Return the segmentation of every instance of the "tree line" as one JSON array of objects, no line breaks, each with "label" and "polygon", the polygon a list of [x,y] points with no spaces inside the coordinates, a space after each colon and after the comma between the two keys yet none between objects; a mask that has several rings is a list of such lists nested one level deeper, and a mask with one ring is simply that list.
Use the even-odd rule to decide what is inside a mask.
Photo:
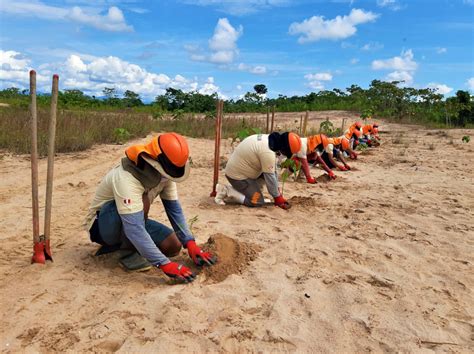
[{"label": "tree line", "polygon": [[[312,92],[303,96],[290,96],[280,95],[274,99],[266,97],[267,87],[263,84],[256,84],[253,92],[248,92],[239,98],[226,100],[225,111],[235,113],[258,112],[262,113],[273,107],[280,112],[316,111],[329,110],[347,110],[359,112],[362,117],[369,116],[426,123],[446,124],[452,126],[464,126],[474,124],[474,101],[469,92],[460,90],[452,97],[445,98],[434,89],[428,88],[419,89],[400,86],[400,81],[387,82],[374,79],[367,89],[352,85],[344,90],[337,89]],[[217,94],[208,95],[197,92],[184,92],[183,90],[170,87],[161,95],[156,96],[153,102],[144,103],[139,94],[129,90],[120,95],[115,88],[104,88],[102,97],[90,96],[79,90],[65,90],[60,92],[58,98],[60,106],[66,109],[130,109],[151,112],[155,118],[171,112],[177,118],[182,113],[203,113],[209,116],[214,116]],[[0,99],[10,104],[28,106],[28,91],[12,87],[0,91]],[[49,95],[38,95],[38,104],[49,104]]]}]

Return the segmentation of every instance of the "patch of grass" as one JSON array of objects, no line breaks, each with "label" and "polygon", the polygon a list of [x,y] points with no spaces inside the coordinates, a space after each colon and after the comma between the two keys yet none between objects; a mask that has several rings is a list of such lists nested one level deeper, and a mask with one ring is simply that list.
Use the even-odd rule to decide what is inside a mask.
[{"label": "patch of grass", "polygon": [[[215,138],[215,120],[211,117],[204,117],[200,118],[190,114],[183,114],[173,119],[169,116],[158,119],[154,119],[150,114],[125,110],[115,112],[83,110],[73,111],[60,109],[57,116],[56,147],[56,152],[68,152],[81,151],[89,148],[95,144],[104,144],[122,143],[135,138],[144,137],[151,132],[173,131],[186,136],[202,138]],[[0,107],[0,149],[5,149],[12,152],[21,154],[30,152],[31,144],[31,120],[28,108],[20,107]],[[224,119],[222,129],[222,138],[234,137],[243,128],[254,128],[264,130],[263,122],[256,119]],[[43,156],[47,154],[47,136],[49,117],[49,109],[38,107],[38,153]]]}]

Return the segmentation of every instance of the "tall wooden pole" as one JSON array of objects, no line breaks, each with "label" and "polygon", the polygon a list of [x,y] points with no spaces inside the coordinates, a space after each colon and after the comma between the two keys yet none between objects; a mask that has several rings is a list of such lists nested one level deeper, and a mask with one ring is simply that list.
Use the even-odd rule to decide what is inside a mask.
[{"label": "tall wooden pole", "polygon": [[216,104],[216,118],[215,143],[214,166],[213,185],[211,195],[210,193],[211,198],[216,196],[216,186],[218,182],[219,173],[220,153],[220,145],[221,135],[222,123],[223,101],[219,99]]},{"label": "tall wooden pole", "polygon": [[54,165],[55,143],[57,113],[58,91],[58,83],[59,79],[58,75],[54,75],[52,83],[51,106],[50,119],[48,133],[48,159],[47,176],[46,199],[45,210],[44,233],[46,244],[45,250],[48,255],[51,256],[51,252],[49,247],[49,243],[51,227],[52,194],[53,190],[53,179]]},{"label": "tall wooden pole", "polygon": [[344,131],[346,118],[343,118],[341,128],[341,132],[343,135]]},{"label": "tall wooden pole", "polygon": [[36,93],[36,72],[33,70],[30,71],[30,103],[31,125],[31,167],[32,189],[32,206],[33,228],[33,241],[35,245],[40,241],[39,234],[39,209],[38,186],[38,160],[37,137],[37,116]]},{"label": "tall wooden pole", "polygon": [[302,135],[305,136],[306,136],[307,126],[308,119],[309,115],[309,111],[306,111],[303,124],[303,130]]},{"label": "tall wooden pole", "polygon": [[271,123],[270,133],[274,131],[274,127],[275,113],[275,106],[272,106],[272,110]]},{"label": "tall wooden pole", "polygon": [[266,134],[269,134],[269,123],[270,125],[269,118],[270,120],[269,113],[269,108],[267,105],[266,120]]},{"label": "tall wooden pole", "polygon": [[303,114],[300,118],[300,122],[299,131],[300,136],[304,136],[302,135],[303,131],[302,129],[303,121]]}]

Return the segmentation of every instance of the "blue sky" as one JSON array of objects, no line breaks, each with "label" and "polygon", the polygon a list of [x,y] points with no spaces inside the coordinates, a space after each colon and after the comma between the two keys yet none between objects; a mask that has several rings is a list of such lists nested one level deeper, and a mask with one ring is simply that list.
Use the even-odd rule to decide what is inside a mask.
[{"label": "blue sky", "polygon": [[437,88],[441,94],[452,95],[459,89],[474,91],[474,0],[334,0],[330,1],[314,0],[174,0],[150,1],[128,0],[26,1],[0,0],[0,87],[28,87],[28,69],[37,69],[40,89],[48,92],[52,73],[60,74],[60,89],[76,88],[100,96],[104,87],[115,87],[122,92],[127,89],[140,93],[145,100],[150,100],[170,86],[188,91],[195,90],[204,93],[218,92],[223,98],[238,98],[258,83],[267,84],[269,96],[306,94],[313,91],[336,88],[344,89],[352,84],[367,87],[372,79],[391,80],[405,80],[410,86]]}]

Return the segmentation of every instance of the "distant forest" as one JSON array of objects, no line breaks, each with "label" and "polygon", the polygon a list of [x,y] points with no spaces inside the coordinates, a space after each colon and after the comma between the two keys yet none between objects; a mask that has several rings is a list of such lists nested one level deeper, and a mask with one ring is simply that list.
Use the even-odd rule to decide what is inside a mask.
[{"label": "distant forest", "polygon": [[[469,92],[460,90],[452,97],[445,98],[433,89],[427,88],[419,89],[401,86],[399,81],[387,82],[374,79],[367,90],[353,84],[344,90],[337,89],[312,92],[304,96],[289,96],[280,95],[276,98],[266,98],[267,88],[265,84],[255,84],[253,92],[247,92],[241,99],[230,99],[225,101],[224,111],[230,113],[264,112],[274,109],[278,112],[321,111],[326,110],[346,110],[358,112],[363,117],[386,118],[417,123],[429,123],[441,126],[465,127],[474,125],[474,101]],[[114,87],[103,89],[103,97],[89,96],[79,90],[67,90],[59,92],[59,104],[62,109],[120,110],[125,109],[142,112],[148,112],[158,119],[169,113],[178,118],[185,113],[201,113],[209,117],[214,117],[217,94],[207,95],[196,92],[187,92],[169,87],[163,95],[158,95],[152,103],[144,103],[138,93],[128,90],[121,95]],[[28,107],[29,91],[12,87],[0,91],[0,101],[15,106]],[[38,105],[49,105],[49,95],[38,95]]]}]

